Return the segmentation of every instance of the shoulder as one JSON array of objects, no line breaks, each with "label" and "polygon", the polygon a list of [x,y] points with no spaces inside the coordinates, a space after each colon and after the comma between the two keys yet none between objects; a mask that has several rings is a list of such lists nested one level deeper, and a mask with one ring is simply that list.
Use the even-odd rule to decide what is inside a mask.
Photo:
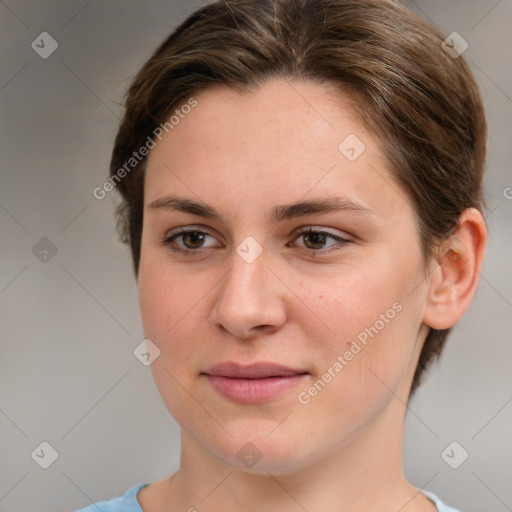
[{"label": "shoulder", "polygon": [[448,506],[443,503],[434,493],[427,491],[423,490],[422,492],[432,501],[433,501],[437,508],[437,512],[459,512],[458,510]]},{"label": "shoulder", "polygon": [[113,498],[109,500],[94,503],[89,506],[76,511],[77,512],[98,512],[98,508],[103,512],[143,512],[143,511],[137,499],[137,495],[140,490],[149,484],[137,484],[129,489],[123,496]]}]

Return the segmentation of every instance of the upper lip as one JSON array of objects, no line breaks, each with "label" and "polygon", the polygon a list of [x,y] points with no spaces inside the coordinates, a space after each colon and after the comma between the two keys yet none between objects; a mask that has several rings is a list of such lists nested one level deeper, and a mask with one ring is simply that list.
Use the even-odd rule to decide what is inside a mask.
[{"label": "upper lip", "polygon": [[214,365],[203,373],[213,376],[219,376],[231,378],[250,379],[259,379],[273,377],[286,377],[308,373],[300,369],[296,369],[270,362],[260,362],[244,365],[230,361],[224,362]]}]

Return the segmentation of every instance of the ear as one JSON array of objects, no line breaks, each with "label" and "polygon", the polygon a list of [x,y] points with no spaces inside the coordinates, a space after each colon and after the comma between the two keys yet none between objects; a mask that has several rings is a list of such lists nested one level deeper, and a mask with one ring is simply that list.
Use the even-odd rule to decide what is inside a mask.
[{"label": "ear", "polygon": [[450,237],[441,244],[432,263],[426,305],[424,313],[423,322],[430,327],[438,330],[451,328],[457,323],[467,310],[475,294],[487,242],[488,234],[484,219],[481,213],[473,207],[464,211],[459,220],[458,227]]}]

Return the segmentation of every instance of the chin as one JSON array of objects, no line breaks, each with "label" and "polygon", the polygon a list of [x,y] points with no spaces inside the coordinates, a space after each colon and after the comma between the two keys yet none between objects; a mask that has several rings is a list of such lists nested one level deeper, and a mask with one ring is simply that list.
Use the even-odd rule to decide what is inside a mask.
[{"label": "chin", "polygon": [[[204,444],[209,444],[211,453],[224,464],[235,470],[257,475],[286,475],[298,472],[314,464],[315,454],[315,440],[295,439],[285,432],[281,436],[272,434],[268,436],[269,429],[264,429],[265,434],[256,435],[253,427],[251,434],[244,435],[242,430],[233,438],[226,436],[221,443],[210,440]],[[317,459],[323,458],[319,453]]]}]

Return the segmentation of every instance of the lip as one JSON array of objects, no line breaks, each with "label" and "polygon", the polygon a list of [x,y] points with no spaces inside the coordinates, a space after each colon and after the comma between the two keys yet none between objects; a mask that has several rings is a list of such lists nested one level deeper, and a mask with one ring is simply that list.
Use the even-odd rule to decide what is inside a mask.
[{"label": "lip", "polygon": [[214,390],[224,397],[236,403],[243,404],[254,404],[269,401],[284,393],[299,384],[309,373],[301,369],[296,369],[269,362],[260,362],[247,365],[243,365],[233,362],[224,362],[213,366],[203,373],[211,384]]}]

